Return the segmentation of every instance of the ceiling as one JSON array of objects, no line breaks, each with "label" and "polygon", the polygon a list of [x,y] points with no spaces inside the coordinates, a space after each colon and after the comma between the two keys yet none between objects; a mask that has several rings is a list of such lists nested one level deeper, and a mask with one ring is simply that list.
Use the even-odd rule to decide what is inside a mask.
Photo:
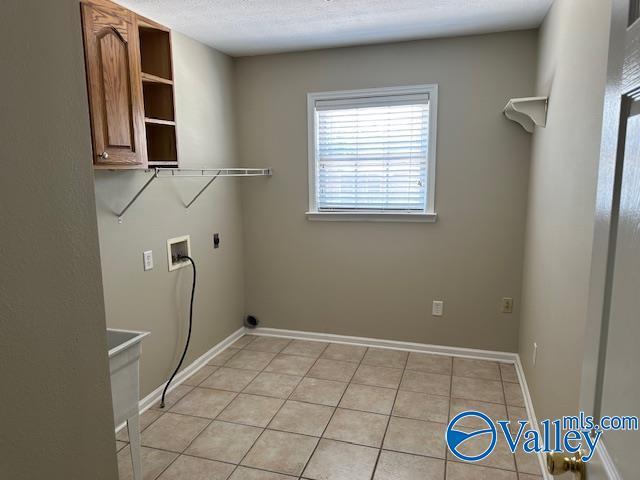
[{"label": "ceiling", "polygon": [[343,46],[524,29],[539,26],[553,0],[115,0],[139,13],[233,56],[242,56]]}]

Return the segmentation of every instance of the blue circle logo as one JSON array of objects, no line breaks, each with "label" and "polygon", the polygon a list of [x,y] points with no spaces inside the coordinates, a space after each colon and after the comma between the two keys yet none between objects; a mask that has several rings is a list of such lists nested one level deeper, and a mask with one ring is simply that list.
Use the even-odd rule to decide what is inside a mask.
[{"label": "blue circle logo", "polygon": [[[485,458],[493,452],[497,442],[497,432],[494,423],[488,416],[481,412],[473,411],[465,411],[454,417],[449,423],[446,432],[446,440],[449,450],[458,458],[464,461],[473,462],[479,461]],[[480,435],[485,435],[490,436],[491,441],[486,449],[478,454],[470,455],[465,455],[458,450],[469,440]],[[486,424],[486,428],[483,427],[470,432],[461,430],[455,428],[457,423],[461,420],[467,418],[479,419]]]}]

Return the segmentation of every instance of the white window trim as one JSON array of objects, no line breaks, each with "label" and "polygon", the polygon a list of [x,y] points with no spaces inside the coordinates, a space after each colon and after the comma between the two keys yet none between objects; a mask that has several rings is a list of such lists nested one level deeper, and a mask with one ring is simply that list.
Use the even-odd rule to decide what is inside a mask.
[{"label": "white window trim", "polygon": [[[308,220],[337,221],[420,222],[435,222],[437,218],[435,207],[436,153],[438,94],[438,84],[433,84],[419,85],[322,92],[307,93],[308,149],[309,206],[306,216]],[[336,212],[321,212],[317,210],[316,185],[316,152],[317,148],[315,128],[316,120],[316,102],[320,100],[335,100],[358,97],[376,97],[407,94],[425,94],[429,94],[429,144],[427,172],[428,180],[425,211],[417,213],[409,212],[392,212],[384,211],[360,212],[356,211]]]}]

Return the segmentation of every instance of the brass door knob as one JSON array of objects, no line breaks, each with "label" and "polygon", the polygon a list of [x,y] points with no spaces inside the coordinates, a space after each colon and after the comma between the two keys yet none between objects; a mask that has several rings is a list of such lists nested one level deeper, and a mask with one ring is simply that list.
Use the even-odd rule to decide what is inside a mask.
[{"label": "brass door knob", "polygon": [[557,453],[548,453],[546,458],[547,468],[550,474],[554,475],[560,475],[569,472],[573,472],[575,480],[586,480],[586,464],[581,460],[582,453],[578,452],[573,455],[559,452]]}]

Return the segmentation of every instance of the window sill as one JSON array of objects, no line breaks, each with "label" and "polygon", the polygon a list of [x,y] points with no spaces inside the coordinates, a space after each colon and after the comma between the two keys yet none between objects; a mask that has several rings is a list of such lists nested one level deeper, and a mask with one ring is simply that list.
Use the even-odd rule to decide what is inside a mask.
[{"label": "window sill", "polygon": [[427,223],[435,223],[437,219],[437,213],[406,213],[362,212],[306,212],[307,220],[314,221],[337,221],[360,222],[407,222],[414,223],[418,222]]}]

